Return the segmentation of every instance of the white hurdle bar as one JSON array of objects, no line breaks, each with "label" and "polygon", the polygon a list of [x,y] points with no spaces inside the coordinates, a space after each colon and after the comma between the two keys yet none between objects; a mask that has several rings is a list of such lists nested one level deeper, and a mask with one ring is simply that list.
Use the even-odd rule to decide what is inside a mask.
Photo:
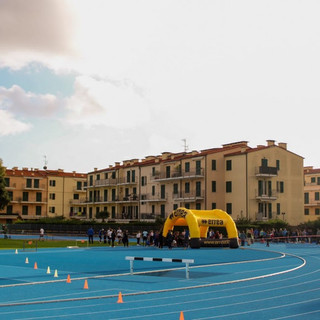
[{"label": "white hurdle bar", "polygon": [[140,257],[126,256],[125,259],[130,261],[130,274],[133,275],[133,263],[135,260],[140,261],[159,262],[172,262],[185,263],[186,273],[186,278],[189,279],[189,265],[190,263],[194,263],[194,259],[184,259],[164,258],[160,258],[144,257]]}]

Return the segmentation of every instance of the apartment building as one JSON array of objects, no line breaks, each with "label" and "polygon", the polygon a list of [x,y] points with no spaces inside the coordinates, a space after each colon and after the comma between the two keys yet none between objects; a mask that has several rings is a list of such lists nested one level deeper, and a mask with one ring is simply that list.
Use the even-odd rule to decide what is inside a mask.
[{"label": "apartment building", "polygon": [[8,193],[11,200],[9,204],[4,210],[0,211],[0,223],[11,222],[19,218],[24,219],[37,219],[47,217],[63,216],[67,218],[84,214],[85,209],[83,205],[79,205],[81,194],[85,194],[86,190],[84,188],[87,182],[87,175],[75,172],[69,173],[62,170],[44,170],[23,168],[21,169],[15,167],[11,169],[6,168],[5,180]]},{"label": "apartment building", "polygon": [[320,169],[314,169],[312,166],[304,168],[304,209],[305,221],[312,221],[317,220],[320,216]]},{"label": "apartment building", "polygon": [[267,144],[258,146],[254,148],[249,147],[247,140],[223,145],[222,147],[198,151],[178,153],[165,152],[157,156],[148,156],[141,160],[135,159],[118,162],[113,166],[100,170],[96,169],[88,174],[87,196],[80,201],[86,208],[87,218],[93,219],[99,211],[109,211],[111,219],[128,221],[145,219],[166,218],[175,208],[184,207],[192,209],[211,209],[218,208],[226,211],[235,219],[242,217],[254,220],[282,219],[293,225],[303,222],[304,218],[303,195],[303,158],[288,150],[286,143],[276,144],[274,140],[267,140]]}]

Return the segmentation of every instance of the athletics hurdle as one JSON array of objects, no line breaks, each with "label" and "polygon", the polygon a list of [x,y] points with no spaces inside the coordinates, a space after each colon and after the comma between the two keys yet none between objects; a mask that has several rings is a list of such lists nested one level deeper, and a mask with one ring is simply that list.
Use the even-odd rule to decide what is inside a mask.
[{"label": "athletics hurdle", "polygon": [[130,261],[130,274],[133,275],[133,262],[136,260],[140,261],[159,262],[168,262],[185,263],[186,275],[186,279],[189,279],[189,265],[190,263],[194,263],[194,259],[182,259],[166,258],[162,258],[142,257],[138,257],[126,256],[125,259]]}]

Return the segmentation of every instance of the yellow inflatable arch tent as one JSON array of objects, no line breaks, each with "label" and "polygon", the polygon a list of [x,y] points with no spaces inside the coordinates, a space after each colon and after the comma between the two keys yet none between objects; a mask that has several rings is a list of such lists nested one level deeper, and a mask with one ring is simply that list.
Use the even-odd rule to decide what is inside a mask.
[{"label": "yellow inflatable arch tent", "polygon": [[194,210],[183,208],[178,208],[172,212],[166,220],[163,230],[163,236],[166,237],[169,230],[173,230],[174,226],[185,226],[189,228],[190,236],[190,248],[200,248],[203,239],[207,238],[208,229],[216,227],[225,227],[227,231],[229,244],[230,248],[239,248],[238,239],[238,232],[235,224],[233,220],[230,215],[223,211],[219,209],[209,210]]}]

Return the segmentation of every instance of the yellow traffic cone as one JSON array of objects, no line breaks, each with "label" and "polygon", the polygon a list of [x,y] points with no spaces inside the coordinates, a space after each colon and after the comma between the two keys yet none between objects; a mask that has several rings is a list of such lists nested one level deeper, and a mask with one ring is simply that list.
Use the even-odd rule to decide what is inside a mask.
[{"label": "yellow traffic cone", "polygon": [[50,274],[51,273],[49,265],[47,269],[47,274]]},{"label": "yellow traffic cone", "polygon": [[55,270],[54,277],[58,277],[58,272],[59,271]]}]

